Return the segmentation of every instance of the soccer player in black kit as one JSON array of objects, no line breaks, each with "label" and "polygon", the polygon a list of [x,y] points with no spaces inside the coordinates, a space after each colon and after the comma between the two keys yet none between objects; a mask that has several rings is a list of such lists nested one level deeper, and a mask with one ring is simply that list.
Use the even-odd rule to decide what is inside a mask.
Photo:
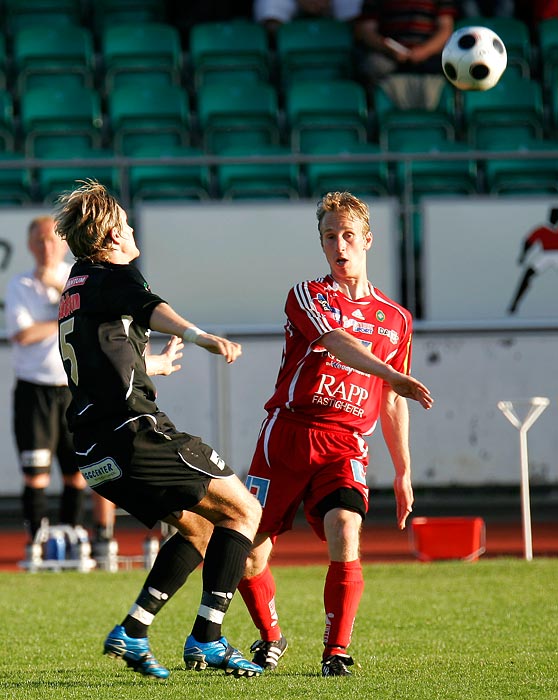
[{"label": "soccer player in black kit", "polygon": [[152,656],[147,631],[156,614],[204,558],[203,591],[198,613],[184,647],[184,661],[188,669],[221,668],[234,676],[257,676],[263,670],[229,645],[220,628],[242,573],[261,515],[260,505],[216,451],[199,438],[179,431],[155,403],[155,389],[148,375],[158,373],[149,365],[158,358],[145,353],[151,330],[175,336],[225,358],[230,364],[242,353],[239,344],[198,329],[153,292],[135,266],[129,264],[140,255],[127,216],[114,197],[100,184],[90,179],[59,198],[55,217],[57,234],[66,241],[76,259],[63,292],[59,310],[59,346],[73,398],[67,415],[79,466],[89,486],[150,528],[162,520],[178,530],[161,548],[139,594],[122,623],[114,627],[104,642],[104,653],[124,659],[135,671],[164,680],[170,672]]}]

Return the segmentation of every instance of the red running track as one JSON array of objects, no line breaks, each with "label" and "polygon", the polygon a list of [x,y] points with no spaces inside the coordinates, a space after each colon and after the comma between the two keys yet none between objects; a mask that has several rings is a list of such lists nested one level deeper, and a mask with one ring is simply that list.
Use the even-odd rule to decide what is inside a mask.
[{"label": "red running track", "polygon": [[[418,561],[412,551],[409,536],[409,528],[401,533],[394,525],[382,523],[366,527],[361,538],[361,558],[364,563],[383,562],[399,562]],[[279,537],[274,552],[273,565],[296,565],[327,564],[328,560],[325,545],[317,539],[308,526],[303,525]],[[524,556],[524,548],[521,522],[516,523],[488,523],[486,527],[486,557],[511,556],[520,558]],[[25,534],[18,530],[1,530],[0,535],[0,571],[23,571],[17,564],[23,559],[26,539]],[[558,557],[558,522],[544,522],[532,524],[533,556]],[[147,531],[140,529],[116,529],[116,535],[119,545],[119,554],[128,557],[141,557],[143,544]]]}]

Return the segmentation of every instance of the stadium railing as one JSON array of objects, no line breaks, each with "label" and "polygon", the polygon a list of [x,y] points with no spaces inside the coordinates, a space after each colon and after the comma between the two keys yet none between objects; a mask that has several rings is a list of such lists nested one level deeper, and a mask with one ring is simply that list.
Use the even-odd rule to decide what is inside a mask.
[{"label": "stadium railing", "polygon": [[[470,150],[443,152],[368,152],[340,153],[335,156],[340,162],[355,163],[387,163],[391,166],[403,168],[402,187],[389,196],[398,198],[402,240],[402,263],[403,293],[408,307],[414,312],[416,307],[417,255],[416,213],[420,207],[420,202],[414,195],[411,171],[413,163],[419,161],[445,161],[454,162],[463,160],[483,163],[490,160],[555,162],[558,178],[558,149],[511,151]],[[84,167],[83,177],[87,177],[87,168],[111,167],[119,172],[119,191],[115,192],[126,210],[133,210],[134,204],[131,190],[130,169],[137,166],[200,166],[210,169],[212,179],[216,182],[216,167],[229,164],[288,164],[302,168],[311,163],[331,163],[331,154],[288,153],[283,155],[273,154],[268,155],[228,156],[207,153],[198,156],[176,157],[134,157],[118,155],[109,158],[83,159],[71,159],[72,168]],[[42,168],[65,168],[69,164],[64,159],[29,158],[0,160],[0,176],[4,171],[21,170],[36,172]],[[498,194],[488,195],[481,187],[478,194],[495,197],[506,197]],[[220,199],[217,188],[209,193],[213,198]],[[35,196],[32,203],[37,204],[39,200]]]}]

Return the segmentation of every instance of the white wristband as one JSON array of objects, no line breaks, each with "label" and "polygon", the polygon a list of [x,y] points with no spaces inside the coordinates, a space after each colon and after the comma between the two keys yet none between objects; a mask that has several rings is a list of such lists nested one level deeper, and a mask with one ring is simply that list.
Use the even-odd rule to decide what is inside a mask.
[{"label": "white wristband", "polygon": [[189,326],[184,332],[182,337],[185,343],[195,343],[199,335],[205,332],[195,326]]}]

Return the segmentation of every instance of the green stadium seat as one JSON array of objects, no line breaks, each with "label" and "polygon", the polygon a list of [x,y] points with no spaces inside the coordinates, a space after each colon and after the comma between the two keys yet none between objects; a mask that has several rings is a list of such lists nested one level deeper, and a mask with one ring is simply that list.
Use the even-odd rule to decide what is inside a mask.
[{"label": "green stadium seat", "polygon": [[8,151],[13,151],[15,146],[15,135],[14,112],[13,101],[11,93],[5,89],[0,89],[0,140],[1,150]]},{"label": "green stadium seat", "polygon": [[115,88],[108,97],[108,111],[110,126],[116,152],[125,154],[140,145],[149,143],[167,147],[173,145],[188,145],[190,140],[190,108],[188,94],[177,85],[146,85],[134,85]]},{"label": "green stadium seat", "polygon": [[348,139],[354,142],[366,142],[368,131],[368,112],[366,94],[363,86],[353,81],[345,80],[319,82],[303,80],[290,83],[287,89],[285,113],[293,150],[307,152],[317,140],[322,141],[322,136],[319,132],[328,131],[331,140],[342,139],[345,143]]},{"label": "green stadium seat", "polygon": [[22,160],[21,168],[4,168],[0,167],[0,205],[17,205],[30,203],[32,200],[32,179],[30,170],[24,166],[24,156],[21,154],[0,152],[0,162],[7,162],[14,163]]},{"label": "green stadium seat", "polygon": [[404,162],[399,160],[394,167],[396,187],[399,193],[403,194],[406,186],[411,186],[414,200],[428,195],[463,194],[474,194],[478,192],[478,177],[476,160],[470,159],[459,159],[451,160],[439,158],[439,154],[452,154],[468,152],[469,148],[465,143],[440,140],[434,144],[426,142],[421,134],[410,136],[404,143],[399,141],[397,153],[413,153],[424,157]]},{"label": "green stadium seat", "polygon": [[197,95],[197,113],[204,149],[211,152],[217,152],[228,146],[248,147],[261,146],[267,144],[278,144],[280,140],[280,132],[278,120],[278,100],[276,91],[270,83],[261,82],[253,83],[229,82],[227,83],[209,83],[202,86]]},{"label": "green stadium seat", "polygon": [[92,33],[85,27],[65,25],[48,25],[42,26],[25,27],[16,32],[13,41],[13,67],[17,77],[17,89],[19,94],[30,88],[46,84],[50,86],[55,84],[53,78],[68,85],[82,86],[92,88],[94,84],[95,63]]},{"label": "green stadium seat", "polygon": [[165,22],[166,14],[165,3],[160,0],[96,0],[92,3],[93,25],[95,33],[99,36],[101,36],[105,28],[119,24],[126,24],[148,22]]},{"label": "green stadium seat", "polygon": [[556,85],[558,78],[558,17],[552,17],[547,19],[540,21],[537,27],[538,40],[540,63],[543,82],[546,89],[552,92]]},{"label": "green stadium seat", "polygon": [[[290,163],[270,163],[254,162],[252,163],[238,163],[222,164],[217,166],[217,188],[223,199],[297,199],[299,195],[299,175],[298,166]],[[250,149],[235,147],[224,148],[218,154],[222,156],[241,157],[258,156],[275,156],[290,155],[290,150],[284,146],[272,145],[266,145]]]},{"label": "green stadium seat", "polygon": [[126,23],[107,26],[103,32],[101,49],[105,90],[108,95],[114,88],[129,85],[132,78],[137,84],[149,78],[152,83],[156,78],[163,84],[173,84],[180,85],[182,74],[182,56],[180,36],[176,28],[165,23],[138,22],[130,24]]},{"label": "green stadium seat", "polygon": [[6,88],[8,80],[8,57],[6,45],[6,39],[4,34],[0,33],[0,89]]},{"label": "green stadium seat", "polygon": [[69,26],[79,26],[83,18],[83,6],[80,0],[3,0],[3,10],[5,17],[5,27],[8,35],[12,36],[20,30],[26,27]]},{"label": "green stadium seat", "polygon": [[266,31],[262,26],[249,21],[238,20],[229,22],[210,22],[194,25],[190,31],[189,44],[190,65],[193,71],[194,87],[198,89],[207,82],[245,81],[254,82],[266,82],[269,78],[269,50]]},{"label": "green stadium seat", "polygon": [[40,156],[46,160],[61,160],[65,165],[56,166],[42,165],[37,169],[36,180],[39,199],[46,203],[52,204],[62,192],[75,188],[77,180],[83,180],[87,178],[95,179],[105,185],[115,194],[120,194],[119,189],[120,179],[118,169],[113,165],[100,165],[92,163],[85,165],[78,165],[73,161],[91,159],[114,159],[114,153],[107,149],[98,149],[85,147],[81,149],[64,150],[58,145],[52,144],[49,148],[48,144]]},{"label": "green stadium seat", "polygon": [[349,23],[328,18],[303,18],[284,23],[278,28],[276,51],[282,83],[287,84],[294,80],[326,80],[349,79],[353,77],[353,36]]},{"label": "green stadium seat", "polygon": [[366,143],[362,144],[354,143],[344,148],[337,147],[332,143],[313,146],[307,153],[314,155],[331,155],[331,160],[324,162],[315,162],[306,164],[306,177],[309,195],[313,197],[321,197],[324,193],[334,190],[347,190],[360,197],[379,196],[385,196],[389,194],[389,176],[387,162],[383,160],[366,162],[359,160],[357,161],[343,158],[358,155],[378,155],[383,152],[376,144]]},{"label": "green stadium seat", "polygon": [[[129,174],[131,194],[133,201],[186,199],[201,200],[206,200],[210,198],[211,182],[209,169],[206,165],[170,164],[161,162],[153,165],[131,165]],[[204,154],[200,149],[184,146],[171,146],[163,147],[147,145],[137,147],[130,152],[130,156],[138,158],[145,158],[170,159],[199,157]]]},{"label": "green stadium seat", "polygon": [[473,145],[479,141],[483,130],[497,126],[505,128],[521,126],[535,138],[542,138],[545,130],[545,118],[541,85],[538,81],[505,75],[493,89],[482,92],[470,91],[461,94],[463,118],[469,142]]},{"label": "green stadium seat", "polygon": [[495,158],[487,157],[483,164],[485,183],[487,191],[494,194],[549,194],[556,195],[558,191],[558,155],[547,158],[528,158],[529,153],[543,152],[549,154],[553,151],[558,154],[558,141],[532,139],[518,134],[509,134],[505,132],[501,132],[492,136],[479,144],[479,148],[490,152],[505,151],[513,152],[516,156],[512,158]]},{"label": "green stadium seat", "polygon": [[74,148],[97,147],[101,145],[103,121],[99,96],[96,91],[84,87],[68,88],[38,88],[27,89],[21,96],[21,126],[23,134],[25,153],[30,156],[39,156],[49,140],[51,145],[58,141],[66,144],[67,152]]},{"label": "green stadium seat", "polygon": [[448,83],[443,87],[438,107],[434,110],[420,109],[400,109],[380,86],[376,87],[373,94],[375,128],[377,132],[380,145],[386,150],[390,150],[398,139],[406,137],[409,132],[420,132],[427,142],[437,141],[440,136],[444,140],[454,140],[456,136],[454,94]]}]

